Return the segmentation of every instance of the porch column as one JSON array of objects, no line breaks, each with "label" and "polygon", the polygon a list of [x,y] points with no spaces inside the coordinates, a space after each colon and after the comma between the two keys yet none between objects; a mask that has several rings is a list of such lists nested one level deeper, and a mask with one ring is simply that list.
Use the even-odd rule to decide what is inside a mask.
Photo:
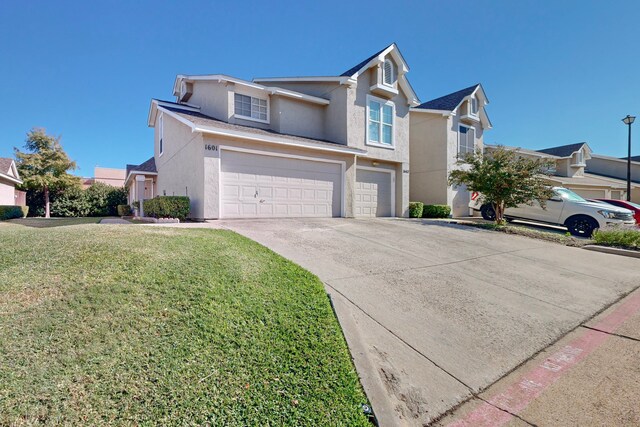
[{"label": "porch column", "polygon": [[145,182],[145,175],[136,175],[135,182],[136,189],[135,193],[139,203],[139,216],[144,218],[144,211],[143,207]]}]

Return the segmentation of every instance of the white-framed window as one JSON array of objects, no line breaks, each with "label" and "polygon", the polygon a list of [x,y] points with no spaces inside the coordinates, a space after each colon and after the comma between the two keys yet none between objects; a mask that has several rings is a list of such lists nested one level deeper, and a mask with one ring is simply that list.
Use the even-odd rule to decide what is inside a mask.
[{"label": "white-framed window", "polygon": [[576,163],[577,165],[581,165],[584,164],[584,154],[582,150],[576,152]]},{"label": "white-framed window", "polygon": [[235,103],[234,111],[236,117],[268,123],[268,101],[265,99],[234,93],[234,105]]},{"label": "white-framed window", "polygon": [[469,102],[470,111],[470,115],[477,116],[478,114],[479,109],[478,102],[477,98],[473,97],[472,97]]},{"label": "white-framed window", "polygon": [[159,146],[159,155],[163,155],[163,115],[161,112],[158,120]]},{"label": "white-framed window", "polygon": [[369,95],[367,98],[367,107],[366,111],[367,117],[366,140],[368,145],[375,145],[391,149],[394,145],[394,139],[395,105],[393,102],[374,97]]},{"label": "white-framed window", "polygon": [[475,128],[462,125],[459,125],[458,136],[458,157],[462,157],[468,153],[473,153],[475,149]]},{"label": "white-framed window", "polygon": [[395,81],[395,70],[393,62],[389,59],[384,60],[383,69],[383,84],[391,86]]}]

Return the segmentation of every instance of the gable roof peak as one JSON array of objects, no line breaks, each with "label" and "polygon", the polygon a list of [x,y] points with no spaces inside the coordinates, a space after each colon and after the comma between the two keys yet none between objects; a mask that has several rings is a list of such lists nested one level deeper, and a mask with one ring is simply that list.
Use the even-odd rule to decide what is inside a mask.
[{"label": "gable roof peak", "polygon": [[585,145],[588,149],[590,153],[592,151],[586,142],[578,142],[580,143],[575,143],[538,150],[537,151],[541,153],[549,154],[554,155],[560,157],[570,157],[574,153],[581,149]]},{"label": "gable roof peak", "polygon": [[466,97],[472,95],[478,88],[482,88],[482,84],[478,83],[471,86],[423,103],[416,108],[433,110],[454,111]]},{"label": "gable roof peak", "polygon": [[397,46],[395,41],[381,50],[375,53],[367,58],[346,71],[339,75],[342,77],[350,77],[358,73],[361,69],[367,65],[374,59],[389,49],[395,47],[397,50]]}]

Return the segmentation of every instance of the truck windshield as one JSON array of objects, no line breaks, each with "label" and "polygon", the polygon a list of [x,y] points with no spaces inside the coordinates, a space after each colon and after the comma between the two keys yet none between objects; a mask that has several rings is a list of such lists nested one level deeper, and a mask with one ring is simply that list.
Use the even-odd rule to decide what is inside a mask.
[{"label": "truck windshield", "polygon": [[582,197],[570,190],[565,188],[558,188],[554,189],[555,193],[564,199],[569,201],[580,202],[586,202],[586,200]]}]

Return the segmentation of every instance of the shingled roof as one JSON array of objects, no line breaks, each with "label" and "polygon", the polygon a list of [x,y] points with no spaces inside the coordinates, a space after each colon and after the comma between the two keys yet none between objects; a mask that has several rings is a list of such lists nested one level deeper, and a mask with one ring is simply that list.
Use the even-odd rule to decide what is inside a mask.
[{"label": "shingled roof", "polygon": [[369,57],[341,74],[340,76],[343,77],[350,77],[352,76],[373,59],[379,55],[388,48],[394,44],[392,43]]},{"label": "shingled roof", "polygon": [[560,157],[569,157],[575,152],[579,150],[587,143],[582,142],[578,143],[571,144],[539,150],[536,151],[543,153],[549,154]]},{"label": "shingled roof", "polygon": [[447,111],[453,111],[464,99],[466,97],[472,94],[481,84],[477,84],[441,97],[425,102],[416,107],[420,109],[438,110]]},{"label": "shingled roof", "polygon": [[13,164],[13,159],[0,157],[0,173],[4,174],[8,174],[11,167],[12,162]]},{"label": "shingled roof", "polygon": [[137,165],[127,164],[126,167],[126,175],[128,176],[130,172],[135,171],[140,172],[157,173],[157,171],[154,157],[152,157],[141,164]]},{"label": "shingled roof", "polygon": [[[631,161],[638,162],[640,162],[640,155],[636,156],[632,156],[630,157]],[[623,157],[620,159],[626,160],[629,158],[627,157]]]}]

